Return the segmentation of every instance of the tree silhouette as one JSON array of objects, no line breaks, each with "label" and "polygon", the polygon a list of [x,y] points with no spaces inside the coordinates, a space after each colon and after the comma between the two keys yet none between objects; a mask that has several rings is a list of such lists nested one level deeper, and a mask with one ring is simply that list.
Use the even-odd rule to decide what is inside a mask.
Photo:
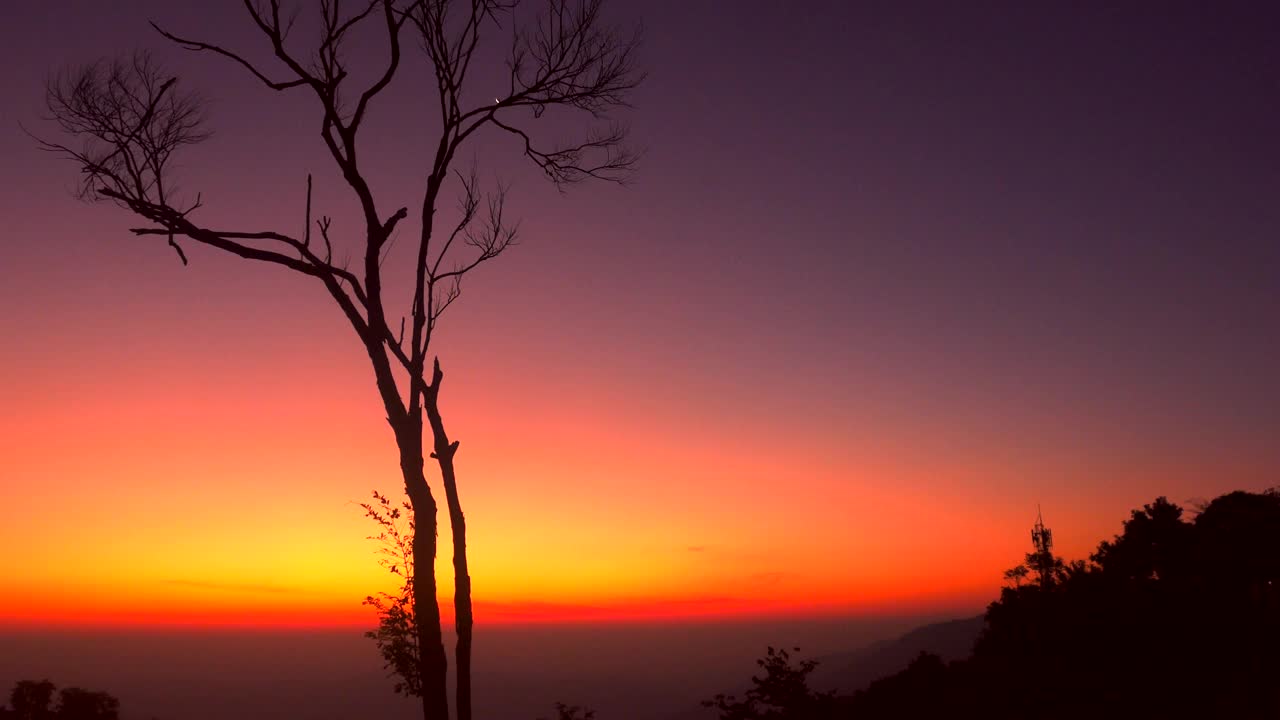
[{"label": "tree silhouette", "polygon": [[1026,579],[1028,575],[1028,570],[1026,564],[1020,564],[1003,572],[1003,576],[1006,582],[1008,582],[1015,588],[1019,588]]},{"label": "tree silhouette", "polygon": [[53,683],[46,679],[39,681],[18,681],[10,692],[10,714],[18,720],[39,720],[52,717],[51,705],[56,687]]},{"label": "tree silhouette", "polygon": [[56,717],[60,720],[119,720],[119,701],[114,697],[104,692],[90,691],[73,687],[62,689],[59,694],[59,702]]},{"label": "tree silhouette", "polygon": [[[808,685],[808,677],[817,666],[817,660],[807,659],[793,665],[790,654],[786,649],[769,646],[763,658],[755,662],[764,672],[764,676],[751,676],[752,686],[741,700],[732,695],[718,694],[712,699],[703,701],[702,706],[715,709],[719,714],[720,720],[815,720],[835,716],[834,694],[814,692]],[[799,648],[792,649],[799,653]]]},{"label": "tree silhouette", "polygon": [[1199,539],[1196,563],[1209,580],[1232,594],[1235,599],[1263,609],[1280,591],[1276,586],[1280,581],[1280,491],[1273,489],[1260,494],[1237,491],[1215,498],[1195,519],[1195,529]]},{"label": "tree silhouette", "polygon": [[62,689],[58,694],[58,703],[53,707],[53,698],[57,687],[48,680],[36,681],[20,681],[15,684],[10,693],[11,708],[0,707],[0,718],[16,720],[119,720],[119,701],[108,693],[72,687]]},{"label": "tree silhouette", "polygon": [[[590,179],[625,180],[637,157],[626,145],[627,129],[609,119],[642,79],[634,64],[638,36],[605,24],[600,0],[545,0],[535,14],[517,13],[518,0],[321,0],[313,6],[321,37],[304,49],[289,32],[299,14],[281,8],[281,0],[243,0],[248,18],[273,53],[275,67],[258,66],[236,50],[153,26],[161,35],[186,49],[221,57],[275,92],[309,92],[318,102],[321,141],[361,210],[357,268],[335,260],[332,217],[312,215],[309,175],[301,235],[280,229],[219,228],[200,222],[201,197],[179,199],[171,173],[174,153],[207,137],[200,100],[144,53],[63,71],[48,83],[47,109],[73,143],[41,140],[42,147],[76,161],[81,171],[83,198],[112,202],[150,223],[131,232],[164,238],[186,265],[186,241],[313,277],[336,303],[363,346],[398,449],[399,463],[415,521],[412,603],[424,718],[449,718],[446,659],[434,567],[437,550],[437,500],[423,469],[428,454],[438,465],[452,532],[458,719],[471,719],[472,605],[464,520],[454,460],[460,443],[448,435],[439,403],[444,372],[431,344],[441,316],[459,297],[462,279],[478,267],[500,255],[517,241],[517,225],[505,215],[506,188],[483,191],[475,170],[464,174],[455,168],[458,151],[485,130],[513,139],[518,150],[559,187]],[[409,215],[409,204],[389,213],[375,196],[359,151],[361,132],[376,100],[402,69],[402,56],[417,47],[432,66],[439,137],[423,176],[411,296],[397,324],[388,306],[382,268],[393,232]],[[473,102],[466,91],[481,38],[508,25],[505,92],[491,100]],[[381,37],[387,58],[367,85],[353,87],[346,42],[355,35]],[[534,128],[547,111],[582,114],[596,127],[578,140],[556,145],[540,140]],[[436,210],[450,185],[459,193],[455,221],[442,225]]]},{"label": "tree silhouette", "polygon": [[1183,510],[1162,496],[1141,509],[1132,511],[1130,519],[1124,522],[1124,532],[1111,541],[1103,541],[1091,558],[1103,571],[1136,582],[1155,580],[1181,581],[1189,571],[1190,553],[1194,539],[1192,526],[1182,520]]}]

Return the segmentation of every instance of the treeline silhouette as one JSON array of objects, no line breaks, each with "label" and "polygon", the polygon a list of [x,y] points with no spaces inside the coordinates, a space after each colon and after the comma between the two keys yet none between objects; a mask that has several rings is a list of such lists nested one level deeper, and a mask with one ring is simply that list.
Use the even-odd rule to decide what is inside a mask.
[{"label": "treeline silhouette", "polygon": [[9,707],[0,706],[0,720],[119,720],[119,701],[108,693],[69,687],[58,691],[56,686],[48,680],[34,681],[18,681],[9,694]]},{"label": "treeline silhouette", "polygon": [[814,661],[793,662],[787,652],[770,648],[749,691],[741,698],[722,695],[705,702],[724,720],[864,720],[949,717],[1014,718],[1280,718],[1280,491],[1263,493],[1234,492],[1216,498],[1189,521],[1181,508],[1162,497],[1132,513],[1119,536],[1101,543],[1087,561],[1066,562],[1047,552],[1029,552],[1026,563],[1005,574],[1010,584],[988,608],[983,629],[969,658],[948,662],[924,652],[903,669],[849,696],[815,692],[807,683]]}]

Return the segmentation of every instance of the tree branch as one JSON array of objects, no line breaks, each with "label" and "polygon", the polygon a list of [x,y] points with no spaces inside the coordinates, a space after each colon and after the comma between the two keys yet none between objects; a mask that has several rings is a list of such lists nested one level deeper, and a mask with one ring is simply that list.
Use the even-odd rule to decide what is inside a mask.
[{"label": "tree branch", "polygon": [[282,82],[272,80],[243,57],[222,47],[177,36],[163,29],[156,22],[150,22],[151,26],[162,36],[188,50],[195,51],[208,51],[229,58],[246,69],[270,89],[281,91],[296,87],[307,85],[308,81],[304,77]]}]

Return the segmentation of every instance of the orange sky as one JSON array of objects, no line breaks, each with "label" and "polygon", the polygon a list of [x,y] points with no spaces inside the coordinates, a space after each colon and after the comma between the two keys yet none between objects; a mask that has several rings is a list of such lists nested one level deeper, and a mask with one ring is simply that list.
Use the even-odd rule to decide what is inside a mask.
[{"label": "orange sky", "polygon": [[[176,363],[210,385],[186,392],[154,362],[154,373],[143,371],[132,395],[118,386],[60,374],[56,383],[85,381],[68,407],[41,401],[57,391],[48,384],[23,390],[18,425],[3,427],[8,475],[3,500],[15,521],[4,524],[6,567],[0,612],[11,621],[187,620],[349,621],[360,616],[359,598],[386,583],[362,537],[372,529],[355,505],[371,488],[396,489],[394,448],[371,403],[358,397],[367,385],[354,363],[333,374],[297,375],[276,388],[251,388],[207,364]],[[498,400],[483,397],[466,406],[461,389],[453,418],[463,442],[477,599],[494,617],[564,617],[558,606],[590,606],[595,614],[651,615],[738,612],[797,607],[830,611],[937,593],[940,584],[968,592],[991,583],[979,570],[949,567],[947,553],[920,538],[902,537],[897,527],[913,515],[958,531],[964,518],[941,515],[936,500],[883,490],[878,479],[862,488],[841,484],[833,469],[814,459],[790,464],[743,454],[733,441],[710,432],[701,440],[647,432],[625,418],[569,411],[528,421],[511,418]],[[990,567],[1009,544],[984,538],[968,551]],[[317,383],[334,389],[321,404],[310,390]],[[889,556],[905,550],[916,558],[908,565]],[[88,377],[112,368],[85,368]]]},{"label": "orange sky", "polygon": [[[878,422],[857,436],[789,425],[778,418],[705,420],[695,397],[656,413],[652,401],[580,374],[573,394],[560,392],[569,380],[550,376],[551,388],[525,389],[470,378],[501,377],[508,362],[471,356],[473,364],[447,376],[448,417],[459,440],[476,596],[482,622],[713,616],[785,612],[815,614],[978,608],[996,592],[1000,573],[1024,552],[1036,500],[1043,502],[1065,555],[1078,557],[1118,524],[1122,511],[1181,474],[1177,468],[1146,467],[1101,517],[1068,487],[977,495],[974,488],[1015,488],[1035,459],[957,444],[948,456],[915,453],[911,427]],[[364,538],[373,528],[356,507],[373,487],[393,493],[398,488],[394,447],[358,353],[323,343],[331,327],[316,327],[313,344],[278,345],[286,320],[261,321],[252,331],[230,331],[225,352],[183,347],[207,319],[175,316],[151,326],[167,347],[139,336],[136,345],[98,346],[88,362],[54,352],[59,341],[50,330],[51,360],[11,394],[0,432],[6,475],[0,494],[7,518],[0,530],[5,566],[0,578],[0,620],[21,624],[340,624],[369,622],[360,598],[388,584]],[[1073,460],[1063,457],[1043,466],[1069,478]],[[448,564],[440,562],[442,584],[448,585]]]}]

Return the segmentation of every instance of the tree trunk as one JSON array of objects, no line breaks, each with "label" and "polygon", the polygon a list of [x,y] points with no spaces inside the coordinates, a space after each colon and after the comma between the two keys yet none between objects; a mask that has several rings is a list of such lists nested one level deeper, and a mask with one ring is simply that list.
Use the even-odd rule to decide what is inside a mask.
[{"label": "tree trunk", "polygon": [[473,621],[471,587],[467,556],[466,537],[466,524],[457,488],[454,459],[458,446],[458,441],[449,442],[438,406],[438,396],[442,373],[437,359],[434,365],[432,382],[424,396],[424,407],[432,430],[435,450],[431,455],[439,463],[450,517],[453,551],[455,624],[457,635],[455,654],[458,720],[472,720],[471,662],[473,639]]},{"label": "tree trunk", "polygon": [[457,447],[456,443],[445,446],[444,454],[437,452],[444,482],[449,510],[453,543],[453,566],[455,578],[454,604],[457,639],[455,658],[457,678],[457,720],[471,720],[471,661],[473,637],[473,619],[471,597],[471,580],[469,574],[466,546],[466,530],[465,519],[458,498],[452,456]]},{"label": "tree trunk", "polygon": [[437,553],[437,506],[423,473],[423,458],[420,439],[417,443],[397,432],[397,439],[401,446],[401,464],[407,492],[413,509],[415,531],[413,541],[413,610],[417,631],[423,720],[449,720],[447,675],[448,663],[444,646],[435,572],[435,561]]}]

